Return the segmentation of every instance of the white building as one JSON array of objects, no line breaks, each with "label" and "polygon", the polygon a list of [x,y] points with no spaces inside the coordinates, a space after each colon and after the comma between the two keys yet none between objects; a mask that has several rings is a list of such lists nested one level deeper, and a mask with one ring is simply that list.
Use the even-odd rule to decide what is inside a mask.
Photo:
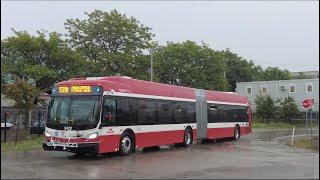
[{"label": "white building", "polygon": [[299,107],[300,111],[305,111],[302,105],[302,101],[307,98],[311,98],[314,99],[315,103],[313,107],[313,112],[319,112],[319,78],[314,79],[299,79],[289,80],[267,81],[245,82],[236,83],[236,92],[240,94],[248,97],[252,106],[254,112],[256,108],[255,100],[258,94],[267,94],[275,100],[278,99],[283,99],[286,97],[290,96],[294,98]]}]

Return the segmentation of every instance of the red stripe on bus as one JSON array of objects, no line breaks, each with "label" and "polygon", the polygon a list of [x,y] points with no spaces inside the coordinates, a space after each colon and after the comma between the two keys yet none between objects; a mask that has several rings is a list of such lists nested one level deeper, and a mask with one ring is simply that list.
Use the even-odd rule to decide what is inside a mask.
[{"label": "red stripe on bus", "polygon": [[[153,132],[139,133],[135,133],[136,147],[141,148],[145,147],[165,145],[170,144],[179,143],[183,142],[184,130],[175,130],[173,131],[167,131]],[[95,142],[99,142],[99,153],[115,152],[119,150],[120,139],[121,135],[104,135],[92,140],[83,138],[79,138],[73,139],[53,137],[52,140],[61,142],[80,143]],[[230,137],[234,137],[234,127],[230,127],[226,128],[207,128],[207,138],[210,139]],[[241,127],[240,132],[242,136],[246,134],[250,133],[250,128],[246,127]],[[196,140],[196,129],[193,129],[193,139]],[[51,138],[48,138],[49,141]]]}]

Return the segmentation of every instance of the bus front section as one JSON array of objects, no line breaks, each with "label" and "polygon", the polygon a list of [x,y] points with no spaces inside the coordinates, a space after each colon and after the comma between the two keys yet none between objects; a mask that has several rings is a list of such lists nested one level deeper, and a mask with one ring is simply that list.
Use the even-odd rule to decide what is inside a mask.
[{"label": "bus front section", "polygon": [[99,86],[87,86],[89,85],[82,86],[76,85],[78,86],[61,86],[53,88],[48,109],[48,118],[46,123],[45,132],[46,139],[43,143],[43,149],[50,151],[67,151],[73,153],[99,153],[99,147],[101,140],[101,136],[99,136],[99,130],[98,126],[100,121],[100,116],[102,95],[103,89]]}]

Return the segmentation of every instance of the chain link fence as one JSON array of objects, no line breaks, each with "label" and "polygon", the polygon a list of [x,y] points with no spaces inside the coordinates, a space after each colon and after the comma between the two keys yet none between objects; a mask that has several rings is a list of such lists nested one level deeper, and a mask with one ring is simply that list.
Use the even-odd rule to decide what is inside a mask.
[{"label": "chain link fence", "polygon": [[[1,141],[8,140],[6,141],[11,141],[15,139],[21,140],[25,138],[28,138],[30,134],[42,134],[44,130],[46,119],[47,121],[47,107],[45,106],[40,106],[42,107],[37,107],[31,111],[30,116],[29,114],[30,121],[30,125],[29,122],[25,122],[27,118],[26,118],[24,114],[19,114],[17,110],[11,107],[2,107],[1,110]],[[6,126],[8,127],[6,129],[5,127],[5,121],[7,122]],[[38,125],[39,120],[40,121],[40,125]],[[17,128],[19,128],[18,132]]]}]

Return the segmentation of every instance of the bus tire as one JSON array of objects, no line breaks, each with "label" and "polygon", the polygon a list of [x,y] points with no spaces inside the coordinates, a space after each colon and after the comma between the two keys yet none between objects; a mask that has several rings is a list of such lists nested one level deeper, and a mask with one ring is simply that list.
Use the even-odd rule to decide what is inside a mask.
[{"label": "bus tire", "polygon": [[192,143],[193,142],[192,129],[188,127],[188,128],[185,129],[184,135],[184,139],[182,145],[185,147],[189,147]]},{"label": "bus tire", "polygon": [[236,140],[240,139],[240,129],[238,125],[236,125],[234,129],[234,135],[233,139]]},{"label": "bus tire", "polygon": [[121,135],[119,147],[119,151],[120,155],[129,155],[133,150],[133,146],[134,144],[133,139],[131,133],[127,132],[125,132]]}]

